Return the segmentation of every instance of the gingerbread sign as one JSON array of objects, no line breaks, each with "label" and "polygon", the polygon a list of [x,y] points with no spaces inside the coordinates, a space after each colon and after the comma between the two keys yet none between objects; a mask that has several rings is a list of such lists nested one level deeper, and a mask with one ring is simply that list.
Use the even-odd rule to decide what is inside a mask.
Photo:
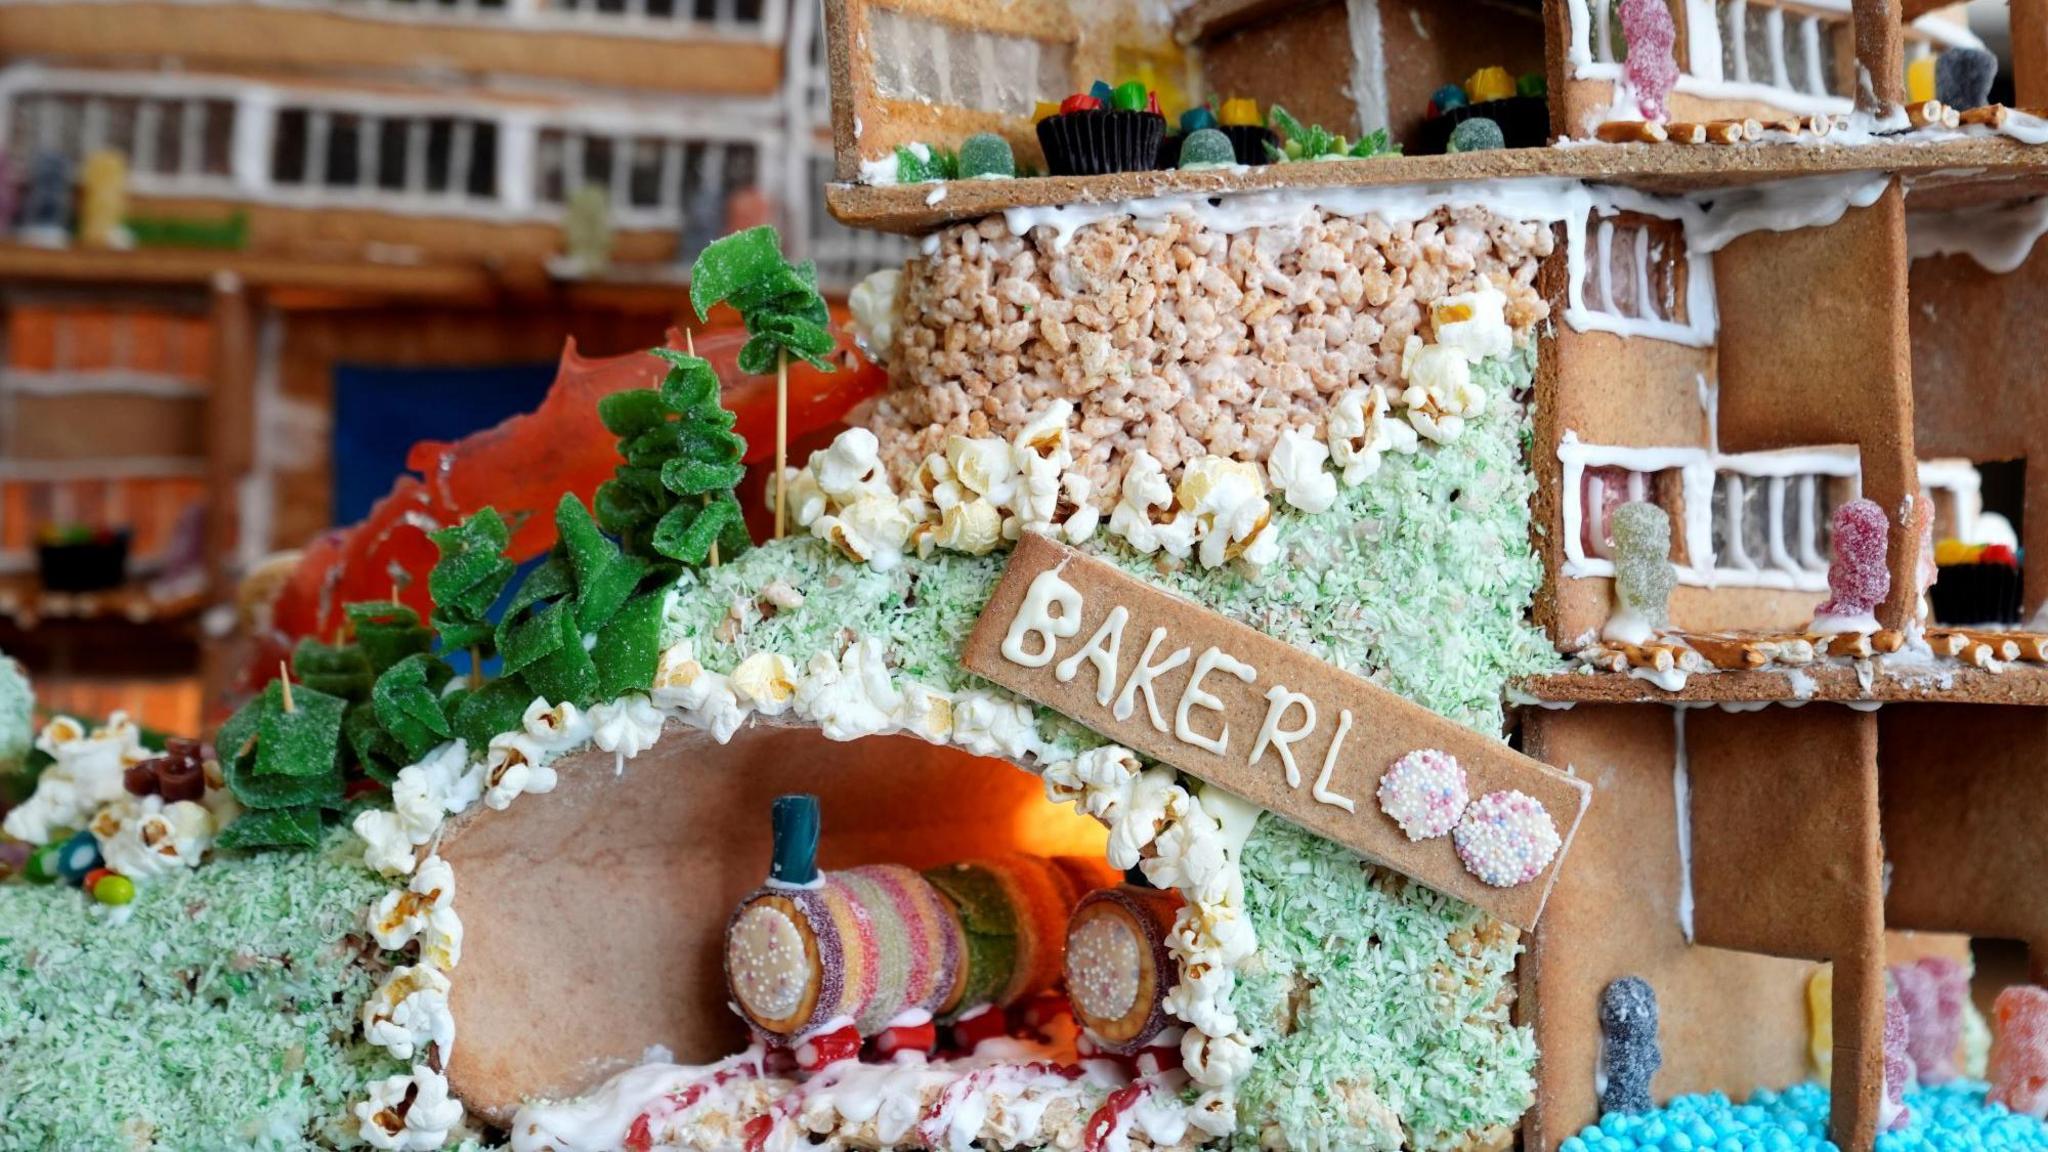
[{"label": "gingerbread sign", "polygon": [[1025,534],[966,647],[965,665],[981,676],[1058,710],[1133,749],[1225,789],[1520,928],[1534,927],[1590,793],[1588,786],[1308,653],[1158,589],[1040,535]]}]

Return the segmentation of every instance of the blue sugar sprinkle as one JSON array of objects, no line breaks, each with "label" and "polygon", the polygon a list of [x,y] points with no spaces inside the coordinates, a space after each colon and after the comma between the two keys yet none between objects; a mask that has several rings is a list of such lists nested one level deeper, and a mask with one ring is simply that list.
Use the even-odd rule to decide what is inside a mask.
[{"label": "blue sugar sprinkle", "polygon": [[[1825,1136],[1830,1096],[1824,1086],[1808,1083],[1777,1092],[1762,1089],[1739,1106],[1720,1093],[1677,1097],[1659,1109],[1637,1115],[1613,1113],[1562,1143],[1561,1152],[1827,1152],[1839,1152]],[[1904,1096],[1912,1115],[1904,1128],[1878,1135],[1876,1152],[2048,1152],[2048,1124],[2011,1113],[2001,1105],[1986,1103],[1984,1083],[1960,1080],[1943,1086],[1911,1089]]]}]

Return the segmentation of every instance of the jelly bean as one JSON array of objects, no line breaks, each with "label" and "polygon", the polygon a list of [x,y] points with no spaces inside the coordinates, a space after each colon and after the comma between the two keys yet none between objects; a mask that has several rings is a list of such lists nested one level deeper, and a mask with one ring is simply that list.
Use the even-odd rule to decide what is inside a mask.
[{"label": "jelly bean", "polygon": [[115,874],[111,869],[103,866],[94,869],[85,875],[81,887],[88,893],[92,892],[98,881],[103,878]]},{"label": "jelly bean", "polygon": [[91,886],[90,890],[95,900],[102,904],[113,906],[127,905],[134,900],[136,892],[135,886],[129,878],[116,873],[107,873]]},{"label": "jelly bean", "polygon": [[24,874],[32,883],[43,884],[54,883],[59,877],[57,858],[62,849],[63,844],[54,842],[35,849],[29,857],[24,868]]},{"label": "jelly bean", "polygon": [[83,831],[76,834],[64,843],[55,857],[55,866],[60,878],[67,884],[80,885],[88,873],[103,864],[97,842],[89,831]]}]

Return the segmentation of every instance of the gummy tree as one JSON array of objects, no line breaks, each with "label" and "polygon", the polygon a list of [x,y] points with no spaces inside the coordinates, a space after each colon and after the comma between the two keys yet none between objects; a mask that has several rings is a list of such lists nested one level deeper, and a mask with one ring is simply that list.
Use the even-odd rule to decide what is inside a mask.
[{"label": "gummy tree", "polygon": [[1601,1061],[1607,1081],[1601,1097],[1602,1112],[1637,1114],[1649,1112],[1655,1106],[1650,1093],[1651,1079],[1662,1064],[1658,1038],[1658,1007],[1654,989],[1639,977],[1625,977],[1608,984],[1601,994],[1599,1009],[1603,1038]]},{"label": "gummy tree", "polygon": [[1669,557],[1671,544],[1669,515],[1664,509],[1648,502],[1630,502],[1614,510],[1611,521],[1617,607],[1602,634],[1609,640],[1625,643],[1641,643],[1668,624],[1668,602],[1677,578]]},{"label": "gummy tree", "polygon": [[691,272],[691,301],[700,319],[707,319],[712,308],[723,302],[738,311],[750,338],[739,355],[739,369],[754,376],[774,372],[778,380],[775,533],[779,538],[784,527],[787,485],[782,482],[787,466],[787,368],[792,356],[824,371],[832,371],[828,358],[835,344],[829,328],[829,311],[818,290],[814,264],[791,265],[782,255],[776,230],[763,225],[726,236],[706,247]]},{"label": "gummy tree", "polygon": [[1882,508],[1870,499],[1855,499],[1837,507],[1831,521],[1833,555],[1828,574],[1830,598],[1816,609],[1817,622],[1823,618],[1848,624],[1858,622],[1868,627],[1873,612],[1889,593],[1891,577],[1887,562],[1889,522]]},{"label": "gummy tree", "polygon": [[744,476],[745,440],[734,432],[735,415],[721,405],[719,379],[707,360],[665,348],[653,350],[671,366],[659,389],[619,392],[601,400],[598,407],[606,428],[618,437],[623,462],[595,496],[598,524],[621,540],[627,553],[671,569],[676,565],[702,566],[720,553],[729,559],[752,545],[733,489]]},{"label": "gummy tree", "polygon": [[1627,46],[1625,73],[1639,110],[1646,120],[1660,122],[1667,118],[1666,101],[1678,78],[1679,70],[1675,57],[1676,27],[1666,0],[1619,0],[1618,11]]}]

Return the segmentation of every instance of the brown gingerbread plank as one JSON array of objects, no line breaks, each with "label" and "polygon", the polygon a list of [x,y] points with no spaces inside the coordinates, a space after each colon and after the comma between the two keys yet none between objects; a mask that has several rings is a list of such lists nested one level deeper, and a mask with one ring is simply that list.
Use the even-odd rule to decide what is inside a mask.
[{"label": "brown gingerbread plank", "polygon": [[[966,646],[962,663],[976,674],[1059,711],[1128,747],[1243,797],[1520,928],[1536,924],[1589,796],[1587,783],[1556,771],[1366,680],[1038,534],[1023,536]],[[1381,776],[1398,758],[1421,749],[1444,750],[1463,764],[1473,798],[1499,790],[1518,790],[1544,805],[1560,839],[1556,854],[1533,879],[1510,887],[1492,887],[1465,869],[1449,835],[1412,842],[1380,808],[1373,794]]]}]

